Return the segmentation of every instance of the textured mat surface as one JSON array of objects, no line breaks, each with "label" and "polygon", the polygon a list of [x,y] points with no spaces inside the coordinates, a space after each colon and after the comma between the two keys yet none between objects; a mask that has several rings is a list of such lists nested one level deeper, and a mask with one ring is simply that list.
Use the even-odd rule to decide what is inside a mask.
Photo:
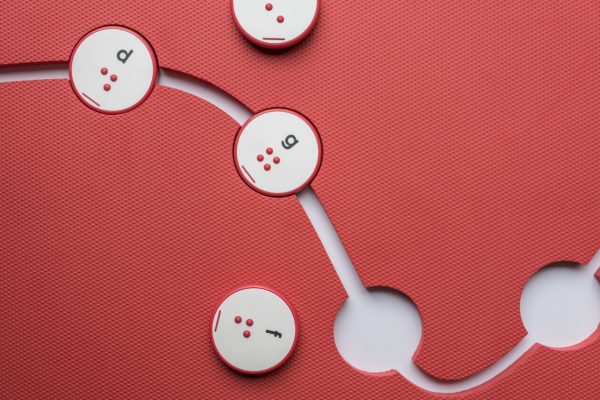
[{"label": "textured mat surface", "polygon": [[[141,31],[154,46],[161,66],[183,71],[216,84],[255,110],[273,106],[289,106],[305,113],[321,131],[325,148],[324,165],[314,184],[366,284],[392,286],[413,297],[424,319],[424,342],[416,362],[438,378],[458,379],[484,368],[514,346],[524,333],[519,320],[519,294],[528,277],[545,264],[560,260],[587,261],[600,244],[600,191],[598,162],[600,121],[600,9],[595,1],[567,2],[384,2],[359,8],[333,1],[324,2],[318,25],[305,42],[287,52],[273,55],[251,46],[238,33],[223,3],[200,5],[187,2],[106,2],[77,4],[4,1],[0,8],[0,65],[67,60],[73,46],[84,33],[102,24],[119,23]],[[319,357],[288,366],[297,370],[293,378],[283,371],[266,378],[274,392],[262,392],[261,382],[230,375],[209,358],[219,377],[203,376],[204,387],[184,394],[225,393],[233,380],[258,397],[285,390],[286,395],[316,394],[318,386],[332,396],[400,393],[409,398],[420,396],[399,377],[366,378],[341,362],[332,343],[331,325],[344,295],[302,212],[294,201],[257,198],[232,174],[235,195],[213,186],[207,193],[189,182],[168,181],[168,189],[156,187],[175,210],[164,210],[156,198],[136,193],[131,179],[143,186],[151,183],[134,164],[151,163],[158,175],[186,167],[177,151],[167,158],[161,146],[137,155],[109,136],[124,129],[145,144],[141,137],[186,131],[180,124],[208,132],[211,146],[224,146],[220,158],[203,147],[192,154],[187,169],[199,168],[198,159],[212,157],[211,171],[234,173],[227,152],[235,127],[224,115],[192,98],[186,115],[165,90],[159,89],[142,108],[119,119],[101,119],[76,102],[66,82],[3,86],[2,135],[31,141],[3,147],[3,171],[20,171],[20,175],[7,174],[2,208],[12,217],[3,245],[10,274],[38,274],[39,285],[53,277],[62,302],[52,305],[66,320],[53,321],[95,331],[72,312],[73,302],[59,280],[74,279],[69,273],[41,267],[51,256],[33,250],[68,256],[66,242],[50,240],[59,232],[77,241],[90,264],[98,257],[89,247],[113,233],[111,264],[117,263],[121,246],[136,246],[136,254],[173,267],[180,259],[178,234],[193,244],[203,267],[196,271],[220,280],[214,294],[246,281],[238,270],[209,268],[221,258],[205,256],[211,246],[197,245],[208,238],[243,237],[255,229],[278,240],[300,241],[299,257],[314,257],[319,269],[299,281],[272,259],[264,277],[278,276],[281,291],[304,302],[315,318],[300,316],[303,332],[319,343]],[[574,353],[541,351],[512,375],[479,395],[547,398],[540,394],[577,393],[577,398],[590,398],[600,387],[590,377],[599,360],[598,344]],[[58,386],[85,389],[90,383],[83,371],[54,378],[61,357],[73,356],[73,344],[57,328],[52,352],[42,343],[30,350],[39,355],[23,369],[8,369],[2,380],[15,386],[15,378],[35,380],[37,372]],[[99,336],[79,345],[82,350],[95,340],[108,340],[100,352],[124,358],[99,358],[106,373],[98,376],[100,388],[133,382],[141,396],[175,394],[158,386],[167,379],[147,374],[125,375],[126,367],[134,358],[119,353],[124,339]],[[96,146],[87,135],[82,145],[50,140],[56,135],[79,136],[83,125],[98,130],[99,121],[112,121],[103,144],[123,160],[111,182],[95,163],[82,170],[77,159],[51,174],[68,157],[85,157],[80,147]],[[213,206],[199,218],[229,218],[233,208],[220,203],[243,198],[255,219],[232,227],[218,223],[172,228],[181,206],[196,211],[199,196],[211,196]],[[115,208],[116,215],[127,216],[137,209],[138,195],[152,213],[121,226],[103,225],[106,213],[71,203],[76,197]],[[16,286],[9,275],[3,282],[15,297],[2,313],[26,313],[16,306],[19,296],[40,296],[38,286]],[[69,284],[83,289],[97,310],[114,301],[84,289],[94,276],[80,275]],[[172,382],[200,377],[183,363],[169,366]],[[68,222],[81,217],[90,229],[100,223],[101,236],[84,237]],[[153,290],[166,290],[166,276],[144,276]],[[64,268],[82,274],[76,258],[58,258]],[[21,192],[35,172],[43,173],[32,192]],[[41,329],[35,321],[12,332],[16,336]],[[150,316],[156,325],[178,317],[166,312]],[[135,274],[120,292],[123,297],[138,296],[129,286],[140,277]],[[195,289],[197,283],[185,276],[171,286]],[[275,246],[262,243],[253,257],[272,253]],[[172,340],[164,340],[162,357],[171,358]],[[101,278],[113,281],[120,268],[112,267]],[[189,358],[205,354],[202,349],[188,346]],[[23,389],[42,391],[45,385],[26,384]],[[137,297],[137,307],[151,307],[144,297]],[[282,217],[276,221],[259,219],[260,214]],[[202,315],[183,326],[203,324]],[[64,208],[73,214],[57,223]],[[164,233],[148,240],[146,230]],[[304,325],[307,318],[321,336]],[[133,309],[128,317],[145,319]],[[149,371],[159,365],[144,360]],[[61,151],[60,164],[50,156]],[[164,243],[174,243],[172,252],[166,251]],[[79,186],[68,183],[67,171]],[[23,238],[26,231],[40,236]]]}]

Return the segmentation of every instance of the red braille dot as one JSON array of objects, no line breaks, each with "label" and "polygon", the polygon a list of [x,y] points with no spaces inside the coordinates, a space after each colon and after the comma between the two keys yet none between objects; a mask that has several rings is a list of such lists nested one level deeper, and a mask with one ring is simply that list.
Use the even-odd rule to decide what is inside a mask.
[{"label": "red braille dot", "polygon": [[284,22],[284,17],[282,16],[278,16],[277,18],[277,22],[281,23]]},{"label": "red braille dot", "polygon": [[118,79],[116,74],[112,74],[110,77],[110,80],[114,82],[118,80],[116,79]]},{"label": "red braille dot", "polygon": [[235,323],[237,324],[241,323],[242,319],[240,316],[236,316],[234,319]]},{"label": "red braille dot", "polygon": [[252,319],[248,319],[247,321],[246,319],[246,324],[247,326],[251,326],[253,325],[253,321]]},{"label": "red braille dot", "polygon": [[100,74],[106,75],[108,73],[108,69],[106,67],[102,67],[100,72],[102,73]]},{"label": "red braille dot", "polygon": [[280,162],[280,158],[278,157],[274,157],[273,160],[274,163],[277,164]]},{"label": "red braille dot", "polygon": [[258,156],[257,154],[257,159],[260,163],[261,162],[264,160],[264,156],[260,154]]},{"label": "red braille dot", "polygon": [[250,337],[251,334],[250,331],[246,330],[243,332],[243,336],[246,338]]},{"label": "red braille dot", "polygon": [[271,167],[270,164],[265,164],[264,167],[265,170],[268,171],[272,168]]},{"label": "red braille dot", "polygon": [[271,11],[273,9],[273,5],[271,3],[267,3],[265,6],[265,8],[267,11]]},{"label": "red braille dot", "polygon": [[111,89],[111,85],[109,84],[105,84],[103,88],[104,88],[105,91],[109,91]]},{"label": "red braille dot", "polygon": [[266,149],[266,153],[270,155],[271,154],[273,153],[273,149],[269,147],[269,148]]}]

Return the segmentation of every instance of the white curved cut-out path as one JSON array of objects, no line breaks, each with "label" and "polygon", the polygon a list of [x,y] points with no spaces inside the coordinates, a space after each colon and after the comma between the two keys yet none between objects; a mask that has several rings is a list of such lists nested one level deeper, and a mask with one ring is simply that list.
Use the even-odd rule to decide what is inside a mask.
[{"label": "white curved cut-out path", "polygon": [[[456,393],[474,389],[497,377],[515,363],[537,343],[553,347],[569,347],[583,342],[597,330],[600,323],[600,286],[594,274],[600,269],[600,250],[589,262],[587,267],[556,267],[542,270],[531,279],[524,291],[521,304],[521,313],[528,333],[517,346],[488,368],[460,381],[447,382],[441,381],[426,374],[412,361],[422,336],[422,328],[420,316],[412,301],[398,292],[383,288],[366,289],[315,191],[309,186],[296,195],[316,232],[348,296],[335,321],[334,336],[338,350],[344,359],[358,369],[371,373],[395,370],[415,385],[427,391],[438,393]],[[248,108],[227,93],[204,81],[175,71],[161,68],[157,84],[187,93],[202,99],[223,111],[241,126],[254,114]],[[67,63],[32,65],[0,68],[0,83],[37,80],[69,79]]]}]

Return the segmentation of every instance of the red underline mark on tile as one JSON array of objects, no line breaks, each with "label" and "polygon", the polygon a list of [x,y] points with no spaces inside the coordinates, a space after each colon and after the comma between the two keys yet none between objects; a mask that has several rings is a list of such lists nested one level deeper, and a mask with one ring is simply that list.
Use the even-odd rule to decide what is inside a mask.
[{"label": "red underline mark on tile", "polygon": [[250,174],[242,164],[242,168],[244,171],[249,177],[252,181],[254,183],[256,183],[252,176]]},{"label": "red underline mark on tile", "polygon": [[217,331],[220,318],[221,314],[221,310],[219,310],[216,323],[214,331],[216,332]]},{"label": "red underline mark on tile", "polygon": [[88,99],[96,105],[96,106],[101,107],[101,105],[89,96],[86,94],[82,92],[82,95]]}]

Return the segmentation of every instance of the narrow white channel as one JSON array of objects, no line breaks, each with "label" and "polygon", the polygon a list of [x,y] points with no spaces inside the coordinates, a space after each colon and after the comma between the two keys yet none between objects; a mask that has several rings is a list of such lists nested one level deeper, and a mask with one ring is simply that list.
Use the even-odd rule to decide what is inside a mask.
[{"label": "narrow white channel", "polygon": [[587,265],[586,270],[590,275],[595,275],[600,269],[600,249],[592,258]]},{"label": "narrow white channel", "polygon": [[430,392],[437,393],[444,393],[448,394],[466,391],[476,388],[495,378],[517,362],[526,352],[530,350],[535,343],[529,336],[525,336],[515,347],[496,362],[487,368],[473,375],[458,381],[448,382],[439,380],[432,377],[425,373],[411,361],[397,367],[397,371],[409,381],[419,387]]},{"label": "narrow white channel", "polygon": [[312,188],[309,186],[296,195],[299,201],[315,230],[343,286],[349,297],[353,300],[359,300],[368,294],[354,266],[324,208],[318,197]]},{"label": "narrow white channel", "polygon": [[162,68],[161,67],[157,84],[185,92],[207,101],[228,115],[237,122],[241,127],[253,114],[250,110],[232,96],[218,88],[206,82],[188,75]]},{"label": "narrow white channel", "polygon": [[59,63],[55,64],[48,64],[30,65],[18,66],[4,67],[0,69],[0,83],[25,81],[42,80],[69,79],[68,67],[66,63]]}]

